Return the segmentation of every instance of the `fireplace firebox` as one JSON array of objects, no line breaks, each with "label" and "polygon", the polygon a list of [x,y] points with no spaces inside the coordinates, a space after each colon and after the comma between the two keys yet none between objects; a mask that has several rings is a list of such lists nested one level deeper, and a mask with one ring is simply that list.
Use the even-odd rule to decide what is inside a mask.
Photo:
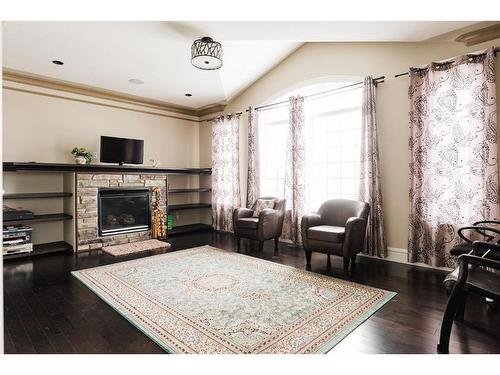
[{"label": "fireplace firebox", "polygon": [[145,189],[102,188],[98,190],[98,227],[100,236],[108,236],[133,232],[144,231],[151,229],[150,198],[150,189]]}]

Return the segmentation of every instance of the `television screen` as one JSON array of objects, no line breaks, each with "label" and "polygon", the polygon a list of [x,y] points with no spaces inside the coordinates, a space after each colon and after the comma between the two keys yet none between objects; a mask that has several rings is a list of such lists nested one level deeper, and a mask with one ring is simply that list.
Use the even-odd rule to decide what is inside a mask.
[{"label": "television screen", "polygon": [[100,161],[107,163],[119,163],[120,165],[125,163],[132,164],[142,164],[143,162],[144,141],[142,140],[122,138],[115,137],[101,136],[100,155]]}]

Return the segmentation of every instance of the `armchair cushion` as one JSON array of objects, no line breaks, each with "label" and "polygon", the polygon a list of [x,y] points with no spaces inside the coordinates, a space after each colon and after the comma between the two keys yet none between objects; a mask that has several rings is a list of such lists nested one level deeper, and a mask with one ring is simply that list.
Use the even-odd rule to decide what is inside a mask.
[{"label": "armchair cushion", "polygon": [[268,208],[273,209],[275,205],[275,200],[273,199],[264,199],[260,198],[256,201],[253,216],[254,217],[259,217],[261,211]]},{"label": "armchair cushion", "polygon": [[341,243],[343,242],[345,234],[345,228],[338,226],[322,225],[318,225],[320,226],[315,226],[308,228],[307,233],[308,238],[314,240],[330,242]]},{"label": "armchair cushion", "polygon": [[254,217],[249,217],[247,218],[238,218],[236,222],[239,227],[244,228],[253,229],[257,229],[258,227],[258,225],[259,219]]}]

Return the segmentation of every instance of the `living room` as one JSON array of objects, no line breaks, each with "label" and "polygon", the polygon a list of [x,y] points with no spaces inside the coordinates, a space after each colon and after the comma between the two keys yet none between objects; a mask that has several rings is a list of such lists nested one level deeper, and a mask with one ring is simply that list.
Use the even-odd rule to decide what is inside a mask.
[{"label": "living room", "polygon": [[[485,361],[490,367],[500,354],[500,212],[498,192],[497,108],[500,29],[497,13],[427,19],[420,14],[413,20],[398,14],[391,20],[347,17],[334,20],[291,17],[262,20],[254,15],[244,21],[228,13],[227,18],[156,16],[152,17],[92,20],[63,15],[60,19],[14,16],[2,22],[3,354],[279,354],[328,353],[327,357],[348,358],[360,354],[491,354]],[[449,366],[448,356],[431,355],[424,361]]]}]

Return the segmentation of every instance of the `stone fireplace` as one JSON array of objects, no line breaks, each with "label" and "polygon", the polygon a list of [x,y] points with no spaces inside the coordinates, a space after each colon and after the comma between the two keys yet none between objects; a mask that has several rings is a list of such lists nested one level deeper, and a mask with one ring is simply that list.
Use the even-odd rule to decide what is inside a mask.
[{"label": "stone fireplace", "polygon": [[86,251],[112,245],[134,242],[151,238],[151,207],[153,199],[152,187],[160,187],[162,195],[161,207],[166,213],[166,196],[167,174],[90,174],[78,173],[76,177],[76,205],[77,251]]}]

